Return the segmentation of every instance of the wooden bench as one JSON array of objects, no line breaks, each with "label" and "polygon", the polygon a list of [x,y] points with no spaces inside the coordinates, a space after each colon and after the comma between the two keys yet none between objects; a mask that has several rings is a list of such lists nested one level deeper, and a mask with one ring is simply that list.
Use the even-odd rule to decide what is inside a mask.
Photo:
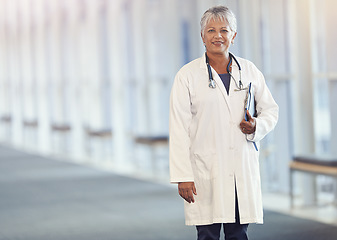
[{"label": "wooden bench", "polygon": [[71,126],[67,124],[53,124],[52,123],[51,128],[53,131],[62,132],[70,132],[71,128]]},{"label": "wooden bench", "polygon": [[89,137],[106,138],[111,138],[112,136],[112,131],[111,129],[107,129],[95,130],[87,128],[86,130],[85,128],[86,133]]},{"label": "wooden bench", "polygon": [[335,158],[334,158],[330,156],[316,156],[310,155],[312,156],[300,156],[294,157],[293,161],[291,162],[289,166],[290,172],[289,177],[290,177],[289,181],[290,187],[290,205],[292,209],[294,206],[294,195],[293,191],[294,185],[294,180],[293,176],[294,172],[302,172],[316,176],[319,175],[323,175],[335,177],[337,180],[337,157]]},{"label": "wooden bench", "polygon": [[168,146],[168,136],[162,135],[157,135],[153,136],[149,135],[151,136],[135,136],[134,140],[136,144],[140,144],[148,146],[150,148],[151,156],[150,164],[153,172],[158,174],[157,170],[158,171],[162,171],[160,170],[166,171],[166,167],[164,167],[165,163],[166,162],[161,161],[157,161],[159,157],[156,153],[156,148],[165,146],[164,147]]},{"label": "wooden bench", "polygon": [[1,116],[0,121],[2,122],[9,123],[13,120],[12,119],[10,115],[5,115]]},{"label": "wooden bench", "polygon": [[166,145],[168,142],[168,136],[137,136],[139,137],[135,137],[135,142],[137,143],[149,145],[151,146],[156,145]]},{"label": "wooden bench", "polygon": [[36,128],[38,127],[38,121],[36,120],[24,120],[23,122],[23,126],[25,127]]},{"label": "wooden bench", "polygon": [[87,156],[92,160],[90,161],[94,161],[97,163],[102,163],[104,160],[106,163],[111,161],[113,152],[112,148],[113,146],[112,142],[113,136],[112,129],[108,128],[100,129],[95,129],[87,127],[84,128],[85,132],[85,149]]},{"label": "wooden bench", "polygon": [[54,123],[52,124],[51,125],[51,131],[52,137],[51,139],[52,143],[52,147],[56,154],[62,153],[63,154],[70,151],[69,137],[72,129],[70,125],[66,123]]}]

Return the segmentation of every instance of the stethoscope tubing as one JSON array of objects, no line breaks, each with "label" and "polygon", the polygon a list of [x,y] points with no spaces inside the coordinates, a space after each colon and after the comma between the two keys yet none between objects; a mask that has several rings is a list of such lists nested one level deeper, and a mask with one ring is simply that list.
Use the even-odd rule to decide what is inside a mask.
[{"label": "stethoscope tubing", "polygon": [[[229,52],[230,61],[229,62],[227,66],[227,71],[229,74],[232,79],[233,77],[233,79],[235,83],[237,88],[236,90],[241,91],[239,90],[244,90],[243,85],[241,79],[241,67],[238,61],[233,54]],[[209,63],[209,59],[208,58],[207,53],[205,53],[206,60],[206,64],[208,69],[209,81],[209,87],[214,89],[216,86],[215,81],[214,81],[212,72],[211,67]],[[233,58],[238,67],[239,71],[239,85],[238,85],[236,80],[233,76],[230,70],[230,66],[232,62],[232,60]]]}]

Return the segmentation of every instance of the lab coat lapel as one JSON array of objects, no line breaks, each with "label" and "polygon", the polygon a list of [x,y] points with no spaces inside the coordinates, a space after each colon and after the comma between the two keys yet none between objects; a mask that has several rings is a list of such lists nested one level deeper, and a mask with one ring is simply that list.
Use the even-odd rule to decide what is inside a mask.
[{"label": "lab coat lapel", "polygon": [[[230,87],[232,90],[237,89],[237,85],[239,84],[240,76],[240,74],[239,69],[237,64],[233,59],[232,64],[231,73],[232,75],[231,80]],[[245,85],[244,87],[246,87]]]},{"label": "lab coat lapel", "polygon": [[224,85],[221,79],[215,70],[212,68],[213,77],[216,83],[217,88],[219,89],[221,93],[224,98],[226,103],[229,110],[229,111],[231,110],[230,107],[231,106],[230,102],[230,98],[228,94],[227,95],[227,90],[226,90]]},{"label": "lab coat lapel", "polygon": [[[211,67],[213,78],[216,83],[216,87],[215,89],[216,91],[220,91],[223,97],[224,98],[229,111],[230,111],[230,99],[228,95],[227,96],[227,92],[223,83],[216,71]],[[201,59],[200,66],[203,70],[204,68],[207,73],[207,77],[208,75],[208,71],[206,63],[206,58],[204,53]]]}]

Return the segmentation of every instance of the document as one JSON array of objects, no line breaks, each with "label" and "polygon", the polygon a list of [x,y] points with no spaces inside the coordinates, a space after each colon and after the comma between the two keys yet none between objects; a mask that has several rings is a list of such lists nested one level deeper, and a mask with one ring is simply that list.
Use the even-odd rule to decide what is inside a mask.
[{"label": "document", "polygon": [[[249,113],[252,117],[255,116],[255,110],[256,112],[255,105],[255,101],[253,87],[251,82],[250,81],[248,88],[247,97],[246,95],[245,110],[245,120],[248,121],[247,109],[249,112]],[[253,143],[256,150],[257,152],[258,150],[257,146],[255,142],[251,142]]]}]

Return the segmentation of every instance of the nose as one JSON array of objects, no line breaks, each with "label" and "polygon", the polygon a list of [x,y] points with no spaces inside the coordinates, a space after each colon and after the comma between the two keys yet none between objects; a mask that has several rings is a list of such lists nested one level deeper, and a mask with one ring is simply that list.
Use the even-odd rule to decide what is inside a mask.
[{"label": "nose", "polygon": [[216,33],[215,36],[215,37],[220,38],[223,36],[221,34],[220,31]]}]

